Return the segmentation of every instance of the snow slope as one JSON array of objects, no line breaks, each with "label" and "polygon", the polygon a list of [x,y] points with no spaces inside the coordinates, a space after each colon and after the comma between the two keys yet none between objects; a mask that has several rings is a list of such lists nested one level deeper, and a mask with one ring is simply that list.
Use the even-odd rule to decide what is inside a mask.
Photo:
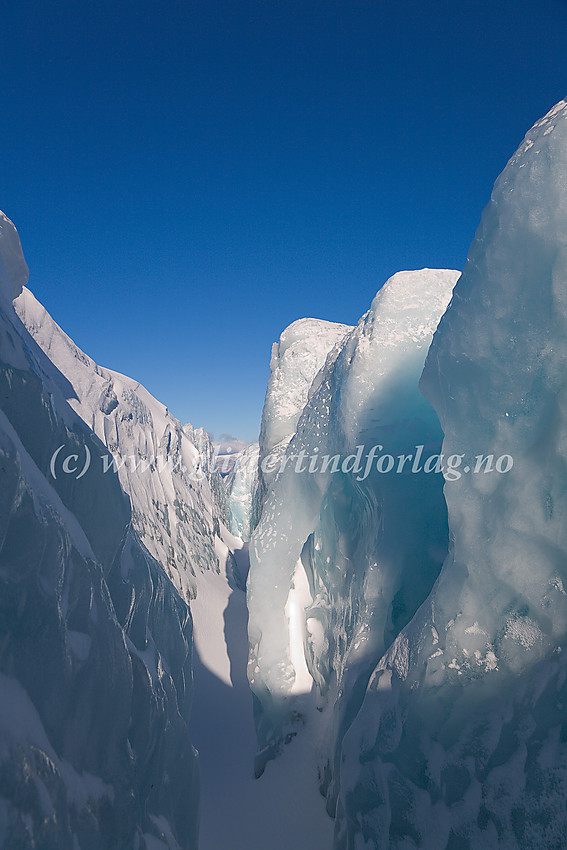
[{"label": "snow slope", "polygon": [[306,728],[301,740],[291,741],[284,758],[271,764],[260,778],[254,777],[254,758],[256,743],[253,713],[253,700],[246,674],[248,652],[246,599],[242,591],[229,585],[219,575],[207,575],[207,592],[201,592],[191,604],[195,627],[195,693],[191,722],[192,738],[199,751],[202,783],[201,808],[200,850],[266,850],[328,850],[332,846],[333,822],[325,812],[325,801],[318,791],[313,728]]},{"label": "snow slope", "polygon": [[223,569],[227,551],[220,539],[223,533],[220,524],[225,517],[225,492],[219,475],[213,468],[213,450],[206,432],[188,424],[184,426],[138,382],[98,365],[80,350],[56,323],[27,288],[15,301],[15,308],[23,323],[50,361],[44,367],[56,383],[62,375],[69,404],[106,446],[111,461],[116,458],[117,473],[123,488],[131,498],[133,526],[148,550],[164,568],[183,598],[188,600],[197,593],[197,575],[206,571]]},{"label": "snow slope", "polygon": [[102,443],[68,404],[74,389],[47,359],[14,312],[11,301],[28,277],[15,227],[0,213],[0,622],[0,846],[8,848],[156,848],[196,848],[198,819],[197,759],[188,734],[191,699],[191,620],[188,608],[132,527],[130,504],[115,475],[104,475],[94,463],[82,477],[51,474],[50,458],[61,443],[78,457],[96,457],[105,451]]},{"label": "snow slope", "polygon": [[[104,476],[128,492],[132,505],[132,526],[191,607],[193,623],[193,664],[196,678],[190,724],[191,737],[199,752],[200,779],[200,850],[272,848],[282,850],[292,847],[326,850],[332,841],[332,826],[317,788],[316,765],[308,750],[296,746],[293,755],[259,780],[254,777],[255,740],[252,696],[246,675],[247,651],[245,581],[248,566],[246,545],[225,528],[225,502],[228,496],[215,465],[215,448],[204,431],[181,424],[137,382],[100,366],[78,349],[27,289],[15,300],[16,311],[45,355],[42,368],[68,400],[69,406],[96,432],[117,462],[117,473]],[[250,479],[257,481],[257,445],[253,465],[240,464],[238,472],[245,476],[240,488],[241,521],[251,523],[252,501]],[[190,787],[180,783],[179,794],[187,793],[190,813]],[[297,814],[292,820],[287,816],[291,809]]]}]

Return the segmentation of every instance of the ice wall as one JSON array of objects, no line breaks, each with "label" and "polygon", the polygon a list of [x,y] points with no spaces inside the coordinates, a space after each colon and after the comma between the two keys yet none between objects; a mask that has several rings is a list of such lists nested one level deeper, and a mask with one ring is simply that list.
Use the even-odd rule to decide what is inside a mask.
[{"label": "ice wall", "polygon": [[567,413],[567,103],[562,101],[531,129],[497,181],[451,303],[433,340],[421,386],[436,408],[445,433],[444,452],[464,454],[463,465],[479,455],[512,456],[513,468],[507,472],[467,474],[445,486],[452,546],[434,590],[373,673],[364,704],[344,743],[336,838],[336,848],[547,848],[563,846],[567,829],[566,662],[564,653],[567,623]]},{"label": "ice wall", "polygon": [[230,531],[247,543],[258,523],[261,510],[259,490],[259,444],[255,442],[237,455],[233,469],[225,481],[228,497],[228,509],[230,517]]},{"label": "ice wall", "polygon": [[77,397],[71,383],[54,367],[23,326],[10,304],[27,278],[16,232],[7,218],[0,216],[0,675],[0,846],[7,848],[111,848],[196,848],[198,815],[197,760],[188,733],[191,698],[191,620],[188,607],[141,541],[133,526],[130,502],[115,475],[103,473],[99,463],[93,463],[83,477],[51,473],[51,457],[60,444],[78,458],[100,459],[106,448],[66,401]]},{"label": "ice wall", "polygon": [[308,318],[295,321],[283,331],[278,342],[272,345],[270,373],[263,411],[259,441],[259,458],[260,464],[270,453],[274,458],[273,464],[266,463],[260,469],[260,483],[262,500],[277,473],[278,463],[295,431],[299,419],[308,397],[310,387],[315,376],[323,366],[330,349],[342,340],[351,327],[346,325]]},{"label": "ice wall", "polygon": [[[442,434],[435,412],[418,389],[418,381],[435,327],[449,300],[458,272],[424,270],[397,274],[383,285],[367,314],[330,353],[323,369],[317,374],[308,393],[309,397],[285,454],[289,463],[279,471],[266,498],[260,522],[249,547],[251,564],[248,588],[250,656],[249,679],[262,709],[257,713],[260,749],[257,770],[276,753],[299,707],[298,697],[315,682],[329,727],[324,786],[332,802],[336,795],[333,778],[343,736],[362,699],[370,674],[383,652],[429,592],[447,550],[447,528],[441,474],[411,473],[411,462],[401,474],[384,474],[376,469],[378,455],[416,454],[417,445],[430,454],[439,450]],[[323,457],[339,459],[335,469],[323,466]]]},{"label": "ice wall", "polygon": [[259,442],[248,447],[236,455],[233,468],[225,481],[228,494],[227,506],[231,531],[245,541],[249,540],[258,523],[267,492],[275,479],[282,458],[294,433],[314,378],[324,364],[329,351],[344,338],[351,326],[314,319],[301,319],[294,322],[283,331],[278,342],[273,344],[270,363],[270,375],[263,410]]}]

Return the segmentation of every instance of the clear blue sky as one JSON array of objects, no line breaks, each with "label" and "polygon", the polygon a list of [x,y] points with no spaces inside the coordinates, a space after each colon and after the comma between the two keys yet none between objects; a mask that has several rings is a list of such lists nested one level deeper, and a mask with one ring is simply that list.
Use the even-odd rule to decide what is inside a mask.
[{"label": "clear blue sky", "polygon": [[513,2],[506,0],[325,0],[211,0],[60,2],[20,0],[3,5],[0,32],[0,206],[18,226],[31,272],[30,287],[74,340],[100,363],[139,379],[182,420],[251,439],[257,434],[268,371],[270,346],[287,324],[304,315],[355,323],[385,279],[397,270],[427,266],[461,268],[493,183],[530,125],[567,92],[567,3],[556,0]]}]

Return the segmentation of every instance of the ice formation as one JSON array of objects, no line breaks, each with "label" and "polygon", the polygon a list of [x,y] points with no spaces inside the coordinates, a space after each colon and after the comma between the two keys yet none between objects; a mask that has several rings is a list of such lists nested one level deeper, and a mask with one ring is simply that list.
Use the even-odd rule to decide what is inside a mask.
[{"label": "ice formation", "polygon": [[[279,461],[295,431],[299,419],[306,402],[313,379],[322,367],[329,352],[351,330],[351,326],[308,318],[295,321],[281,335],[279,341],[272,346],[270,373],[262,417],[259,442],[260,482],[261,501],[275,478]],[[269,455],[274,459],[270,463],[266,459]]]},{"label": "ice formation", "polygon": [[226,482],[230,528],[231,532],[244,541],[248,542],[258,522],[261,509],[259,490],[259,443],[254,443],[238,454],[236,457],[233,469],[227,477]]},{"label": "ice formation", "polygon": [[[248,588],[251,685],[260,703],[258,771],[278,749],[298,708],[297,696],[316,683],[331,729],[325,783],[331,798],[337,794],[330,786],[343,734],[358,709],[370,675],[384,651],[426,597],[441,566],[448,546],[442,475],[421,473],[384,474],[377,470],[373,447],[395,456],[416,453],[417,446],[430,453],[438,451],[443,436],[434,410],[417,387],[432,334],[449,300],[459,272],[436,270],[398,273],[381,288],[366,316],[333,349],[304,397],[307,401],[285,454],[289,462],[278,473],[267,495],[259,525],[250,542],[250,572]],[[268,406],[263,415],[263,431],[270,432],[271,418],[279,409]],[[340,458],[336,468],[323,471],[325,458]]]},{"label": "ice formation", "polygon": [[350,326],[314,319],[299,319],[283,331],[278,342],[272,345],[270,374],[263,411],[259,442],[246,447],[232,457],[231,468],[226,480],[229,520],[231,531],[247,542],[257,526],[266,494],[275,479],[280,462],[294,433],[314,378],[324,364],[328,353],[351,330]]},{"label": "ice formation", "polygon": [[450,306],[433,340],[421,386],[436,408],[445,433],[444,451],[463,453],[468,462],[479,455],[512,456],[514,467],[505,474],[468,474],[445,486],[452,547],[432,594],[374,671],[362,709],[344,741],[336,848],[383,847],[551,848],[563,846],[567,829],[566,665],[564,647],[567,624],[566,456],[567,452],[567,102],[562,101],[532,128],[496,183]]},{"label": "ice formation", "polygon": [[[567,103],[563,101],[533,127],[497,182],[449,306],[432,340],[418,394],[418,378],[429,342],[457,276],[444,272],[395,276],[380,292],[369,313],[332,353],[315,380],[286,452],[293,461],[275,477],[250,548],[250,681],[258,698],[259,767],[299,730],[298,712],[305,712],[304,722],[322,727],[321,786],[335,819],[336,850],[371,848],[546,848],[563,846],[567,825],[566,663],[563,652],[567,625],[566,447],[567,443]],[[396,459],[422,444],[435,454],[442,435],[445,481],[438,475],[363,474],[368,448],[377,443]],[[310,474],[305,468],[316,451],[342,460],[336,474]],[[301,694],[312,687],[318,714]],[[342,472],[342,462],[350,453],[351,471]]]},{"label": "ice formation", "polygon": [[115,475],[107,474],[94,462],[83,477],[51,474],[50,459],[61,444],[75,457],[99,459],[107,449],[67,402],[78,398],[72,383],[51,363],[18,318],[12,306],[28,276],[14,225],[2,214],[0,224],[0,456],[0,846],[60,848],[197,848],[198,762],[188,734],[191,699],[191,619],[188,608],[136,531],[129,500]]}]

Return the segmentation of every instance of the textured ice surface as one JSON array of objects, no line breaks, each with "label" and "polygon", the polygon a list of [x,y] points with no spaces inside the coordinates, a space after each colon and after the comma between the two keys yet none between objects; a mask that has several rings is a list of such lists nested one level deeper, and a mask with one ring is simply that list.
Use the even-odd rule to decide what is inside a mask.
[{"label": "textured ice surface", "polygon": [[351,326],[314,319],[299,319],[283,331],[278,342],[272,345],[270,374],[262,416],[259,444],[254,444],[231,456],[230,472],[225,482],[228,493],[228,507],[231,531],[247,542],[257,525],[266,493],[275,479],[280,462],[294,433],[314,378],[323,366],[330,350],[351,330]]},{"label": "textured ice surface", "polygon": [[[342,737],[362,699],[371,672],[388,645],[426,597],[447,551],[447,528],[441,474],[380,474],[373,459],[371,472],[364,476],[368,456],[374,445],[393,455],[412,453],[420,443],[431,453],[440,448],[442,433],[434,411],[417,386],[434,329],[449,300],[458,273],[439,269],[398,273],[383,286],[366,314],[333,351],[304,396],[310,395],[285,454],[292,460],[278,475],[267,495],[260,522],[250,544],[251,565],[248,588],[250,653],[249,678],[262,709],[258,714],[260,765],[276,751],[300,705],[296,697],[316,683],[329,726],[325,787],[332,799],[336,793],[330,784]],[[321,472],[324,456],[340,458],[338,472]],[[359,445],[361,468],[353,472]],[[312,458],[318,459],[314,473],[309,472]]]},{"label": "textured ice surface", "polygon": [[[278,342],[273,344],[270,365],[270,376],[263,410],[259,443],[260,463],[271,453],[276,458],[281,457],[294,432],[307,398],[312,381],[324,364],[329,351],[351,330],[351,326],[308,318],[295,321],[283,331]],[[266,464],[261,471],[261,483],[262,497],[275,478],[278,463]]]},{"label": "textured ice surface", "polygon": [[[164,568],[176,587],[186,600],[196,594],[199,574],[205,571],[222,569],[228,553],[225,546],[219,562],[219,545],[223,550],[221,522],[225,517],[225,492],[220,476],[213,468],[213,450],[207,433],[188,424],[182,427],[179,421],[138,382],[98,365],[78,348],[28,290],[24,290],[15,303],[17,313],[46,356],[42,366],[56,384],[61,385],[70,405],[105,444],[110,464],[115,457],[117,474],[132,503],[132,524],[148,550]],[[93,462],[102,464],[100,451]]]},{"label": "textured ice surface", "polygon": [[[10,303],[27,277],[16,232],[5,216],[0,219],[0,545],[0,846],[8,848],[107,848],[196,847],[198,793],[197,760],[188,735],[191,694],[191,620],[188,608],[133,527],[130,503],[116,475],[104,474],[94,462],[80,481],[72,475],[51,476],[49,463],[55,449],[64,443],[78,457],[99,458],[106,448],[66,401],[78,398],[72,384],[50,362],[21,323]],[[114,399],[107,397],[103,406],[112,408]]]},{"label": "textured ice surface", "polygon": [[468,460],[480,454],[511,455],[515,464],[508,474],[467,474],[445,486],[452,546],[435,588],[407,628],[403,630],[373,674],[363,706],[344,743],[336,839],[337,848],[380,847],[469,848],[551,848],[564,846],[567,832],[567,754],[565,638],[567,625],[567,367],[567,103],[562,102],[532,128],[496,183],[453,298],[432,343],[422,381],[423,390],[434,404],[445,432],[444,451],[464,453]]},{"label": "textured ice surface", "polygon": [[245,541],[249,541],[253,531],[258,523],[260,511],[259,482],[258,475],[259,453],[259,443],[254,443],[236,456],[233,469],[225,480],[228,496],[228,508],[230,519],[230,531]]}]

